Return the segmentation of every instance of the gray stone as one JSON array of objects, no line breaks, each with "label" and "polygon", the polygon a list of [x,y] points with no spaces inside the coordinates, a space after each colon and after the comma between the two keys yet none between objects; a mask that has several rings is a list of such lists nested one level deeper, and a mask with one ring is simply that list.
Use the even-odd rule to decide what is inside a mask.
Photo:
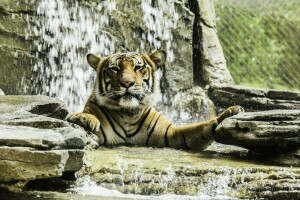
[{"label": "gray stone", "polygon": [[277,149],[281,149],[285,150],[290,149],[300,148],[300,110],[269,110],[271,111],[251,112],[241,113],[232,117],[226,119],[218,126],[216,130],[215,137],[216,141],[226,144],[230,144],[252,149],[259,149],[263,150],[274,151]]},{"label": "gray stone", "polygon": [[199,0],[195,1],[186,1],[190,9],[195,15],[193,30],[193,70],[194,84],[199,85],[205,87],[212,85],[224,84],[229,85],[234,83],[230,73],[227,68],[225,59],[222,48],[218,39],[216,29],[215,18],[215,14],[213,6],[213,2],[208,0]]},{"label": "gray stone", "polygon": [[79,170],[82,166],[82,161],[78,162],[78,158],[82,159],[83,155],[83,151],[77,150],[66,150],[44,151],[37,151],[34,149],[26,147],[12,147],[0,146],[0,178],[1,182],[6,182],[39,179],[49,178],[54,177],[58,177],[62,176],[62,173],[66,171],[75,171]]},{"label": "gray stone", "polygon": [[173,194],[180,195],[204,195],[213,196],[222,195],[239,198],[269,198],[273,197],[278,193],[285,193],[288,200],[300,194],[300,168],[290,168],[268,165],[262,160],[259,165],[256,159],[249,157],[246,150],[241,148],[237,148],[216,144],[216,146],[210,148],[203,152],[191,152],[169,149],[156,149],[129,147],[122,147],[111,149],[102,148],[96,151],[87,152],[87,156],[91,158],[90,178],[100,185],[107,188],[117,190],[126,193],[149,195]]},{"label": "gray stone", "polygon": [[[0,99],[0,175],[0,188],[12,191],[22,191],[26,186],[29,181],[37,179],[47,179],[55,177],[61,177],[64,172],[74,172],[80,170],[83,165],[83,150],[87,145],[91,146],[92,139],[87,138],[87,133],[84,129],[80,127],[57,118],[64,118],[68,112],[65,105],[60,101],[56,99],[44,96],[2,96]],[[48,115],[56,118],[47,117]]]},{"label": "gray stone", "polygon": [[31,87],[31,81],[30,79],[32,75],[31,69],[37,59],[33,50],[32,45],[33,42],[31,37],[26,33],[28,23],[31,23],[36,9],[33,4],[28,4],[28,2],[23,1],[23,2],[15,0],[1,0],[0,5],[0,59],[2,60],[1,64],[0,83],[0,87],[4,90],[6,94],[22,94],[26,93],[28,94],[34,91],[34,88]]},{"label": "gray stone", "polygon": [[269,110],[276,109],[300,109],[300,92],[284,91],[277,90],[259,89],[249,87],[239,86],[224,86],[218,85],[220,86],[214,86],[210,88],[208,94],[217,107],[225,108],[234,105],[240,105],[246,109],[244,110],[251,111]]},{"label": "gray stone", "polygon": [[225,57],[224,57],[222,48],[219,42],[218,35],[217,37],[216,29],[208,27],[203,24],[201,25],[203,37],[202,46],[202,60],[203,64],[202,71],[203,75],[203,80],[205,84],[211,86],[221,84],[231,85],[234,84],[233,79],[228,69],[227,68]]},{"label": "gray stone", "polygon": [[25,95],[19,96],[21,95],[8,95],[4,96],[0,96],[0,115],[8,113],[21,112],[29,112],[35,114],[37,114],[60,119],[64,119],[68,113],[68,112],[67,108],[63,102],[57,99],[51,97],[43,96],[29,96]]},{"label": "gray stone", "polygon": [[23,126],[14,126],[0,125],[0,145],[10,146],[14,146],[33,147],[39,149],[83,149],[87,142],[86,135],[85,131],[73,128],[67,127],[51,129],[42,129]]}]

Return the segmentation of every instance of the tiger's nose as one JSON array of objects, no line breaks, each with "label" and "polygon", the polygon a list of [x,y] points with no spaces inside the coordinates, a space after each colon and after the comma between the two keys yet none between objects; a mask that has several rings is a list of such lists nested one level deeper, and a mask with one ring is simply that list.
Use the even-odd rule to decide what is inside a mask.
[{"label": "tiger's nose", "polygon": [[134,81],[128,80],[120,80],[120,85],[125,88],[129,88],[133,86],[134,85]]}]

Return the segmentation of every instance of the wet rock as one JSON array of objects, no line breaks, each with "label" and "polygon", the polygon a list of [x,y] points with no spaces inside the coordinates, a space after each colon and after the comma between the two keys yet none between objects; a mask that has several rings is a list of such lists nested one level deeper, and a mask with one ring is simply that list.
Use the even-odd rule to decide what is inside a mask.
[{"label": "wet rock", "polygon": [[300,109],[300,92],[284,91],[277,90],[259,89],[249,87],[239,86],[224,86],[218,85],[220,86],[214,86],[210,88],[208,94],[216,106],[223,108],[233,105],[240,105],[244,107],[248,111],[272,110],[273,109]]},{"label": "wet rock", "polygon": [[275,149],[279,149],[286,150],[291,149],[300,148],[300,110],[269,110],[271,111],[251,112],[241,113],[232,117],[226,119],[218,126],[216,130],[215,137],[216,141],[226,144],[238,145],[239,146],[251,149],[258,149],[274,151]]},{"label": "wet rock", "polygon": [[249,157],[248,150],[244,149],[216,144],[204,152],[196,152],[167,149],[143,148],[132,148],[122,147],[111,149],[102,148],[96,151],[88,152],[87,153],[91,160],[91,164],[90,175],[92,180],[104,187],[127,193],[150,195],[172,194],[181,195],[194,195],[215,197],[218,195],[224,195],[233,198],[271,198],[278,193],[285,193],[288,198],[293,198],[300,194],[300,168],[281,167],[274,165],[266,164],[263,159],[259,164],[254,157]]},{"label": "wet rock", "polygon": [[12,147],[0,146],[0,178],[1,182],[22,181],[26,181],[36,179],[41,179],[45,178],[58,177],[62,176],[63,172],[70,171],[75,171],[79,170],[82,166],[82,161],[77,158],[83,158],[83,151],[77,150],[64,150],[42,151],[37,151],[36,149],[25,147]]},{"label": "wet rock", "polygon": [[23,189],[29,181],[37,179],[47,179],[55,177],[61,177],[64,173],[77,171],[83,167],[83,150],[90,141],[87,136],[87,132],[80,127],[69,123],[60,119],[65,117],[68,112],[65,105],[60,101],[56,99],[44,96],[1,96],[0,101],[0,189],[3,188],[15,191]]},{"label": "wet rock", "polygon": [[32,147],[39,149],[83,149],[87,142],[86,136],[86,132],[82,130],[78,130],[73,128],[67,127],[51,129],[43,129],[21,126],[12,126],[0,125],[0,145],[8,146],[13,147],[15,146]]},{"label": "wet rock", "polygon": [[66,105],[61,101],[57,99],[51,97],[43,96],[37,95],[39,96],[15,95],[8,95],[4,96],[0,96],[0,115],[8,113],[21,112],[29,112],[35,114],[42,115],[46,116],[60,119],[64,119],[68,113],[68,111]]}]

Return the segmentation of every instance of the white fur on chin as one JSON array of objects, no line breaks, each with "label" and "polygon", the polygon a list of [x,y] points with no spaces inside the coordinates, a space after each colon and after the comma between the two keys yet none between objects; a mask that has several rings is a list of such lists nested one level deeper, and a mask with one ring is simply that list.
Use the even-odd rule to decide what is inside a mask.
[{"label": "white fur on chin", "polygon": [[123,98],[120,99],[119,104],[121,108],[129,109],[133,109],[139,107],[140,103],[139,102],[136,98],[132,97],[131,99],[127,99]]}]

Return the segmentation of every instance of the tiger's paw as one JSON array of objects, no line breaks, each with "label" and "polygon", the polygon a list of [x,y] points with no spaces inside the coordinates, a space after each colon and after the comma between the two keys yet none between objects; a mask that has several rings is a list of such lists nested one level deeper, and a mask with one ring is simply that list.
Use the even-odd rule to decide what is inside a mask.
[{"label": "tiger's paw", "polygon": [[225,110],[227,117],[229,117],[235,115],[239,113],[244,112],[244,108],[238,105],[234,105],[236,106],[232,106],[226,109],[226,112]]},{"label": "tiger's paw", "polygon": [[77,112],[73,113],[70,113],[66,118],[67,121],[77,124],[81,126],[90,131],[99,131],[100,126],[100,122],[99,121],[94,115],[85,113]]},{"label": "tiger's paw", "polygon": [[234,106],[232,106],[226,109],[218,118],[218,123],[221,123],[224,119],[235,115],[239,113],[244,112],[244,108],[238,105]]}]

